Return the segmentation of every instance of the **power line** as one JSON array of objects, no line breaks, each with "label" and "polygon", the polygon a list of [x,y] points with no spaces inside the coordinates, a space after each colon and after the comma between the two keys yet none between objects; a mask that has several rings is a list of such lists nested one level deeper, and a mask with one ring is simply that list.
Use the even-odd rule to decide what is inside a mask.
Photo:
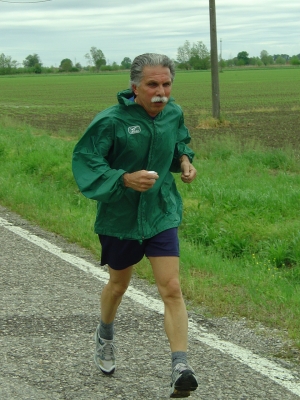
[{"label": "power line", "polygon": [[12,1],[0,0],[0,2],[13,3],[25,4],[26,3],[38,3],[51,1],[53,0],[45,0],[29,1]]}]

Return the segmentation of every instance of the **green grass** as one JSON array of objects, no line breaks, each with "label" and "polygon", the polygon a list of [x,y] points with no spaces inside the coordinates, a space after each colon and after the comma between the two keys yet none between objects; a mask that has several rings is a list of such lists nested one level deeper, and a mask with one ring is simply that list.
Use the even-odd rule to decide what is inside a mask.
[{"label": "green grass", "polygon": [[[191,185],[184,185],[177,175],[178,187],[184,199],[184,219],[179,231],[181,242],[181,275],[183,291],[191,306],[200,307],[213,315],[240,316],[288,331],[300,348],[300,208],[299,113],[299,69],[286,68],[225,71],[220,77],[222,124],[218,125],[211,118],[211,89],[210,72],[177,73],[172,94],[184,110],[186,123],[193,137],[192,146],[196,153],[195,165],[198,171],[197,180]],[[128,86],[128,74],[115,74],[0,77],[1,92],[0,103],[0,203],[31,221],[89,249],[98,257],[100,252],[97,236],[93,232],[96,204],[80,195],[71,173],[71,154],[76,141],[95,114],[104,108],[116,103],[116,92]],[[152,282],[153,277],[147,260],[143,260],[136,268],[136,273]],[[290,143],[290,147],[282,146],[283,142]]]},{"label": "green grass", "polygon": [[[178,180],[178,186],[184,200],[184,220],[180,229],[181,245],[181,275],[183,292],[192,305],[204,307],[214,315],[239,315],[272,326],[288,330],[290,336],[300,347],[300,242],[299,201],[300,167],[299,156],[291,150],[271,151],[250,143],[246,146],[227,138],[223,140],[210,140],[198,150],[195,164],[199,175],[197,181],[191,185],[185,185]],[[20,124],[11,123],[7,120],[0,123],[0,203],[33,222],[89,249],[98,257],[100,251],[97,238],[93,231],[96,203],[82,197],[75,184],[70,169],[71,154],[76,141],[54,137],[42,131]],[[151,272],[147,261],[143,260],[136,268],[137,273],[151,281]]]},{"label": "green grass", "polygon": [[235,141],[213,139],[215,140],[206,144],[198,154],[200,175],[196,184],[190,187],[184,187],[182,191],[186,201],[184,222],[182,226],[183,234],[188,240],[216,249],[224,257],[236,257],[255,254],[271,259],[277,267],[291,266],[300,264],[300,235],[298,217],[300,212],[299,191],[300,184],[299,167],[299,158],[290,150],[264,150],[259,148],[247,147],[240,149]]},{"label": "green grass", "polygon": [[83,247],[91,248],[96,253],[96,240],[93,230],[93,224],[95,209],[95,203],[88,200],[81,196],[75,185],[70,169],[71,161],[71,154],[75,143],[57,138],[53,138],[40,132],[33,130],[29,127],[20,125],[18,127],[0,126],[0,160],[1,164],[0,181],[0,203],[12,209],[30,220],[38,223],[50,231],[62,234],[67,238],[78,243],[82,243]]}]

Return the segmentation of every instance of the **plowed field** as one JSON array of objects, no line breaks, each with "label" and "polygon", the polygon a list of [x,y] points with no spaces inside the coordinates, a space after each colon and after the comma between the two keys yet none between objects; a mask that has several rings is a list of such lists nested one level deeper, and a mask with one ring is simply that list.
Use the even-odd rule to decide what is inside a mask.
[{"label": "plowed field", "polygon": [[[184,110],[186,124],[191,131],[194,145],[201,145],[202,141],[214,136],[232,135],[241,140],[256,140],[269,147],[282,147],[287,145],[298,148],[300,143],[300,68],[274,68],[270,69],[235,70],[227,71],[220,74],[220,86],[221,114],[226,123],[218,127],[210,127],[208,121],[211,111],[211,72],[179,72],[175,79],[172,95]],[[35,127],[42,128],[53,134],[75,137],[81,134],[94,116],[100,111],[116,103],[116,93],[128,87],[129,73],[90,75],[85,74],[69,75],[0,77],[0,115],[9,117],[17,121],[23,121]]]}]

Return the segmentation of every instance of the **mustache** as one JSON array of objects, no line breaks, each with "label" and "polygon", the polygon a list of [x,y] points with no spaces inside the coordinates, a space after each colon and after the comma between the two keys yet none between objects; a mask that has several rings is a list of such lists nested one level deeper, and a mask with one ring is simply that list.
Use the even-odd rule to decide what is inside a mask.
[{"label": "mustache", "polygon": [[168,98],[165,96],[154,96],[153,98],[152,96],[151,102],[154,103],[160,102],[165,103],[169,102],[168,101]]}]

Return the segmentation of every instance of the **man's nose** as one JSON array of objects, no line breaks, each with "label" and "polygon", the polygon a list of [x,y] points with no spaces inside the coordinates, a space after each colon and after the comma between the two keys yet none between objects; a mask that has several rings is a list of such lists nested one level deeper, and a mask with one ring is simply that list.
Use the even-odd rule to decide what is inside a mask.
[{"label": "man's nose", "polygon": [[165,94],[165,90],[163,85],[159,85],[157,88],[157,95],[162,96],[166,95]]}]

